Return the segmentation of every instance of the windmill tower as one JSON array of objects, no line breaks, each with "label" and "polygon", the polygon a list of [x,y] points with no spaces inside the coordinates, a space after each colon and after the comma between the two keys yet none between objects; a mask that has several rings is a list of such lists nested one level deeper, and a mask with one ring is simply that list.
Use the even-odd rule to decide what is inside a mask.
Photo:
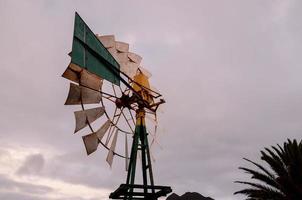
[{"label": "windmill tower", "polygon": [[[116,41],[114,35],[109,35],[103,36],[94,34],[80,16],[76,12],[75,17],[74,32],[70,64],[62,75],[66,79],[71,80],[69,92],[65,105],[79,105],[82,109],[75,112],[76,125],[75,129],[75,133],[80,131],[86,127],[89,127],[91,133],[82,137],[88,155],[96,151],[100,144],[108,151],[106,160],[112,167],[114,155],[124,159],[127,173],[126,183],[119,186],[118,189],[110,194],[110,198],[127,200],[146,199],[155,200],[162,196],[165,196],[173,190],[168,186],[159,186],[155,185],[153,175],[150,148],[148,137],[153,137],[153,142],[156,138],[147,129],[146,119],[151,119],[156,123],[156,113],[159,106],[166,102],[160,98],[162,95],[151,87],[149,81],[151,74],[141,66],[142,57],[134,53],[129,51],[129,44],[122,42]],[[136,181],[138,167],[137,162],[141,160],[142,184],[137,184]],[[132,142],[130,156],[128,146],[132,138]],[[120,153],[121,149],[125,149],[123,153]],[[139,154],[142,159],[138,159]]]}]

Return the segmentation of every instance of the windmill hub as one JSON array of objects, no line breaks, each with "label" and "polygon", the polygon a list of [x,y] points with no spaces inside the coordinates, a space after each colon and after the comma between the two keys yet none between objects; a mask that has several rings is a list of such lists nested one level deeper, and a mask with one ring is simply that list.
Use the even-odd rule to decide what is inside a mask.
[{"label": "windmill hub", "polygon": [[115,103],[118,108],[120,108],[125,107],[130,109],[131,108],[132,100],[131,102],[131,97],[129,95],[123,94],[121,97],[116,99]]}]

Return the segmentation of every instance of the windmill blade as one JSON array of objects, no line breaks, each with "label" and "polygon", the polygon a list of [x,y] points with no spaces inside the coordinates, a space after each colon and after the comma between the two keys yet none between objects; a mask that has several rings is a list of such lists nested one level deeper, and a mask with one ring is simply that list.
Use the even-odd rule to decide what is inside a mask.
[{"label": "windmill blade", "polygon": [[63,77],[74,82],[79,83],[83,86],[96,90],[100,91],[100,89],[102,85],[103,79],[102,79],[96,75],[91,73],[75,64],[72,63],[71,62],[65,71],[62,75],[62,77]]},{"label": "windmill blade", "polygon": [[97,34],[96,37],[97,35],[97,37],[101,42],[104,46],[104,47],[108,49],[109,48],[115,47],[115,36],[113,35],[102,35],[102,36]]},{"label": "windmill blade", "polygon": [[117,60],[119,63],[120,64],[129,62],[128,53],[126,52],[117,52],[117,55],[116,53]]},{"label": "windmill blade", "polygon": [[141,66],[139,66],[139,70],[146,76],[149,78],[153,75],[148,71],[148,70]]},{"label": "windmill blade", "polygon": [[115,47],[111,47],[107,49],[116,60],[118,60],[117,55],[117,51]]},{"label": "windmill blade", "polygon": [[98,138],[96,133],[93,133],[83,136],[82,137],[86,150],[88,156],[89,155],[97,150],[97,149],[99,142]]},{"label": "windmill blade", "polygon": [[101,141],[105,134],[109,128],[111,124],[111,121],[108,119],[100,128],[96,133],[98,139]]},{"label": "windmill blade", "polygon": [[127,52],[129,51],[129,44],[122,42],[115,41],[115,39],[113,35],[109,35],[99,36],[100,35],[97,36],[102,43],[121,66],[120,70],[130,77],[131,78],[133,78],[135,74],[142,59],[142,57],[137,54],[131,52]]},{"label": "windmill blade", "polygon": [[100,91],[103,81],[104,80],[99,77],[91,73],[86,70],[82,70],[80,79],[80,85],[90,88],[95,90]]},{"label": "windmill blade", "polygon": [[66,78],[67,79],[78,83],[79,81],[80,72],[82,71],[82,68],[77,65],[73,63],[70,63],[66,70],[65,71],[62,75],[62,77]]},{"label": "windmill blade", "polygon": [[79,111],[74,112],[75,117],[76,121],[76,125],[74,133],[75,133],[84,128],[89,124],[93,122],[104,114],[105,110],[104,107],[98,107],[96,108],[95,108]]},{"label": "windmill blade", "polygon": [[128,171],[129,163],[129,159],[128,156],[129,158],[128,147],[128,141],[127,134],[123,134],[125,135],[125,170]]},{"label": "windmill blade", "polygon": [[129,77],[133,79],[133,78],[135,75],[139,66],[139,64],[131,61],[130,60],[127,62],[121,63],[120,66],[120,70],[129,76]]},{"label": "windmill blade", "polygon": [[128,43],[116,41],[115,43],[117,51],[122,52],[128,52],[129,50],[129,44]]},{"label": "windmill blade", "polygon": [[137,54],[130,52],[128,52],[128,57],[131,61],[136,63],[139,64],[141,63],[142,57]]},{"label": "windmill blade", "polygon": [[100,102],[101,100],[101,93],[84,87],[79,86],[73,83],[70,83],[70,87],[67,99],[66,100],[65,105],[79,105],[83,103],[84,104],[95,104]]},{"label": "windmill blade", "polygon": [[110,149],[107,156],[106,160],[110,166],[111,168],[112,166],[114,154],[115,149],[117,140],[118,132],[118,128],[115,132],[111,145]]}]

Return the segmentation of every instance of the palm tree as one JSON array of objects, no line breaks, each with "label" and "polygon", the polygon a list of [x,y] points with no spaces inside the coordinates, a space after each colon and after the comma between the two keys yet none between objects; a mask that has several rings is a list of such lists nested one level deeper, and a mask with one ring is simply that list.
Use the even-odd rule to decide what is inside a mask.
[{"label": "palm tree", "polygon": [[247,196],[246,200],[302,200],[302,139],[299,143],[295,140],[292,141],[288,139],[288,141],[284,143],[283,148],[279,145],[270,147],[271,149],[265,147],[265,151],[261,151],[261,159],[268,164],[269,168],[263,166],[257,163],[245,158],[244,159],[255,166],[258,169],[256,170],[243,167],[238,168],[251,175],[251,178],[255,180],[254,182],[242,181],[237,181],[235,182],[249,186],[247,188],[234,193],[235,194],[243,194]]}]

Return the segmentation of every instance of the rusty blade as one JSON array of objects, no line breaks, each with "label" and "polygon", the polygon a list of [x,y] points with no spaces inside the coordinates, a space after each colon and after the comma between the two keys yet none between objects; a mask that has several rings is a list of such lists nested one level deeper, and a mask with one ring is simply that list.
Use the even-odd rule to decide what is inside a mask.
[{"label": "rusty blade", "polygon": [[140,65],[138,69],[143,73],[143,74],[149,78],[153,75],[148,71],[148,70],[141,66]]},{"label": "rusty blade", "polygon": [[82,103],[85,104],[92,104],[99,103],[101,100],[101,93],[97,91],[92,90],[84,87],[81,87],[81,93]]},{"label": "rusty blade", "polygon": [[101,141],[107,131],[110,126],[111,122],[110,120],[107,120],[100,128],[96,133],[97,136],[100,141]]},{"label": "rusty blade", "polygon": [[128,171],[129,160],[128,155],[129,157],[128,152],[128,143],[127,134],[125,134],[125,170]]},{"label": "rusty blade", "polygon": [[119,52],[116,54],[117,60],[119,63],[120,64],[126,62],[130,61],[129,60],[128,55],[128,53],[124,52]]},{"label": "rusty blade", "polygon": [[122,72],[123,72],[129,76],[131,78],[133,78],[136,74],[139,64],[136,63],[131,61],[127,61],[129,62],[123,63],[120,64],[121,68],[120,68]]},{"label": "rusty blade", "polygon": [[75,84],[71,83],[70,82],[70,86],[68,96],[65,102],[65,105],[76,105],[81,104],[81,90],[79,86]]},{"label": "rusty blade", "polygon": [[86,150],[87,154],[88,155],[96,151],[99,143],[99,141],[96,133],[93,133],[83,136],[82,137]]},{"label": "rusty blade", "polygon": [[103,82],[101,78],[91,73],[86,70],[84,70],[81,72],[80,85],[96,90],[100,91],[101,90],[102,82]]},{"label": "rusty blade", "polygon": [[78,73],[73,71],[69,68],[67,68],[62,75],[62,77],[63,77],[67,79],[75,82],[79,82],[79,77]]},{"label": "rusty blade", "polygon": [[106,160],[110,166],[111,168],[112,166],[113,160],[115,148],[116,147],[118,132],[118,128],[115,132],[110,148],[107,156]]},{"label": "rusty blade", "polygon": [[76,123],[75,129],[74,133],[75,133],[84,128],[89,124],[87,123],[91,123],[93,122],[104,114],[105,110],[104,107],[99,107],[95,108],[79,111],[74,112]]},{"label": "rusty blade", "polygon": [[139,64],[141,63],[142,57],[137,54],[130,52],[128,52],[128,57],[131,61],[136,63]]},{"label": "rusty blade", "polygon": [[62,77],[66,78],[67,79],[78,83],[79,81],[80,73],[83,69],[77,65],[73,63],[70,63],[65,71],[62,75]]},{"label": "rusty blade", "polygon": [[129,50],[129,44],[127,43],[116,41],[115,44],[116,49],[120,52],[128,52]]},{"label": "rusty blade", "polygon": [[102,35],[97,35],[97,37],[101,42],[104,46],[106,48],[116,47],[115,46],[115,36],[113,35],[104,35],[100,36]]},{"label": "rusty blade", "polygon": [[71,83],[70,82],[70,87],[67,99],[66,100],[65,105],[80,105],[81,103],[86,104],[95,104],[100,102],[101,100],[101,93],[97,91],[92,90],[88,88],[79,86],[75,84]]}]

